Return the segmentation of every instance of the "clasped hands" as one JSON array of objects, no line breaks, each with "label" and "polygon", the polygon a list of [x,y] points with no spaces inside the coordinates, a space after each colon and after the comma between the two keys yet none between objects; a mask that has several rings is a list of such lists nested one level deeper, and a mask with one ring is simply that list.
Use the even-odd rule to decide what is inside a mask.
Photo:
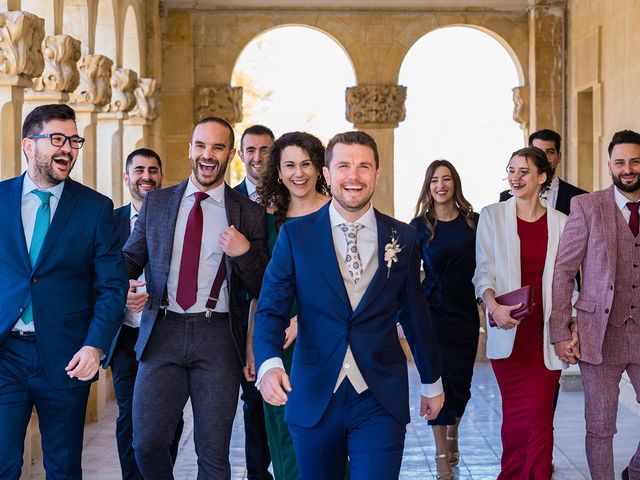
[{"label": "clasped hands", "polygon": [[557,356],[562,360],[575,365],[581,357],[580,350],[579,337],[576,319],[572,317],[569,325],[571,332],[572,340],[565,340],[554,343],[554,349]]}]

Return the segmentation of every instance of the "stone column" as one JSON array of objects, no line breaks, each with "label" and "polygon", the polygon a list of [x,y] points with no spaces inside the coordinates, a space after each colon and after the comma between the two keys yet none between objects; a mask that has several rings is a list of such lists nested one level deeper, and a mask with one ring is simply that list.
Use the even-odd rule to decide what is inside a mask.
[{"label": "stone column", "polygon": [[111,77],[112,94],[110,103],[106,106],[104,112],[98,114],[98,127],[97,132],[99,153],[97,165],[97,190],[113,199],[115,207],[122,205],[123,197],[122,173],[123,169],[123,144],[124,122],[128,117],[128,113],[135,105],[135,98],[134,91],[138,82],[137,72],[124,68],[114,68]]},{"label": "stone column", "polygon": [[[76,64],[80,57],[80,42],[76,39],[67,35],[53,35],[45,37],[42,43],[42,48],[45,62],[43,75],[33,80],[33,88],[25,89],[23,112],[25,116],[36,107],[47,104],[67,104],[69,100],[69,95],[79,84],[79,72]],[[26,168],[26,162],[23,157],[23,169]]]},{"label": "stone column", "polygon": [[[137,148],[144,147],[154,149],[152,128],[153,122],[157,117],[157,81],[153,78],[140,78],[134,92],[136,100],[136,105],[129,113],[129,117],[124,123],[123,150],[123,161],[127,157],[129,153]],[[131,200],[129,191],[123,188],[123,203],[126,204]]]},{"label": "stone column", "polygon": [[370,84],[347,88],[346,93],[346,118],[353,124],[356,129],[365,131],[375,139],[379,150],[381,176],[375,192],[373,202],[376,207],[384,213],[394,216],[394,174],[393,170],[394,140],[394,130],[405,117],[406,87],[392,84]]},{"label": "stone column", "polygon": [[530,97],[530,128],[532,132],[546,127],[562,133],[563,129],[563,109],[564,87],[563,75],[564,57],[564,22],[565,24],[563,1],[555,0],[529,0],[529,75]]},{"label": "stone column", "polygon": [[22,156],[21,139],[22,113],[24,98],[24,89],[32,86],[32,78],[42,74],[44,67],[44,60],[42,55],[41,46],[44,35],[44,20],[27,12],[12,11],[0,13],[0,136],[1,140],[0,149],[0,179],[5,179],[18,175],[21,170],[21,160]]},{"label": "stone column", "polygon": [[528,84],[512,88],[514,105],[513,116],[514,121],[519,124],[525,138],[524,144],[526,144],[529,136],[529,123],[530,119],[529,104],[530,93]]},{"label": "stone column", "polygon": [[74,171],[74,177],[85,185],[95,189],[97,185],[97,115],[111,101],[111,86],[110,82],[112,66],[112,60],[105,56],[97,54],[83,55],[78,62],[78,67],[80,78],[79,84],[75,91],[70,94],[70,102],[76,113],[76,119],[79,135],[85,138],[85,143],[79,154]]}]

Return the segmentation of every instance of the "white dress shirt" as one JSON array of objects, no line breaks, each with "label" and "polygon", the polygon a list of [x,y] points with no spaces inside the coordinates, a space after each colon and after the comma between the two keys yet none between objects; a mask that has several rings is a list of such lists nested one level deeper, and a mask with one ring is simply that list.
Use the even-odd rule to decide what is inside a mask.
[{"label": "white dress shirt", "polygon": [[617,206],[621,212],[627,224],[629,223],[631,213],[629,209],[626,204],[631,201],[623,195],[616,186],[614,189],[614,195],[615,201]]},{"label": "white dress shirt", "polygon": [[[371,204],[367,210],[360,218],[353,222],[346,221],[337,211],[332,200],[329,207],[329,213],[333,243],[338,261],[345,262],[347,247],[345,235],[338,226],[342,223],[358,223],[364,226],[357,234],[357,245],[362,264],[363,272],[377,251],[378,246],[377,239],[377,223],[374,210]],[[263,375],[272,368],[279,368],[284,369],[282,361],[279,357],[272,357],[264,362],[259,369],[256,384],[258,389]],[[421,395],[428,397],[434,397],[443,392],[442,382],[440,377],[434,384],[421,384]],[[350,346],[348,345],[347,352],[335,386],[334,393],[347,375],[344,367],[349,363],[348,369],[352,369]],[[353,364],[359,373],[357,365],[353,358]]]},{"label": "white dress shirt", "polygon": [[[24,177],[21,200],[21,213],[23,228],[27,249],[30,250],[37,211],[42,203],[37,195],[32,190],[38,190],[50,192],[51,196],[49,200],[50,218],[52,220],[61,197],[64,186],[64,181],[48,189],[40,189],[32,180],[27,172]],[[26,325],[20,318],[14,327],[14,330],[29,331],[35,331],[34,321]]]},{"label": "white dress shirt", "polygon": [[259,198],[256,185],[251,182],[248,177],[245,177],[245,185],[247,189],[248,196],[252,201],[257,202]]},{"label": "white dress shirt", "polygon": [[553,178],[551,183],[545,193],[545,197],[547,202],[551,207],[555,209],[556,207],[557,200],[559,188],[559,179],[556,174]]},{"label": "white dress shirt", "polygon": [[[127,309],[125,313],[124,324],[130,327],[135,328],[139,328],[142,312],[134,312]],[[138,218],[139,213],[131,202],[130,209],[130,233],[132,232],[136,222]],[[136,292],[146,292],[146,285],[142,285],[144,286],[137,287]],[[144,269],[138,280],[143,282],[145,279],[145,275]]]},{"label": "white dress shirt", "polygon": [[[223,255],[219,242],[220,235],[228,224],[225,206],[224,195],[225,183],[204,193],[210,197],[201,202],[203,214],[203,230],[198,272],[196,302],[186,312],[177,302],[176,297],[183,246],[188,217],[195,200],[194,194],[199,191],[190,179],[188,183],[178,211],[175,229],[173,247],[167,283],[168,303],[168,310],[179,313],[201,313],[206,311],[206,306],[213,282]],[[227,282],[225,278],[222,285],[218,301],[214,310],[216,312],[225,313],[229,311]]]}]

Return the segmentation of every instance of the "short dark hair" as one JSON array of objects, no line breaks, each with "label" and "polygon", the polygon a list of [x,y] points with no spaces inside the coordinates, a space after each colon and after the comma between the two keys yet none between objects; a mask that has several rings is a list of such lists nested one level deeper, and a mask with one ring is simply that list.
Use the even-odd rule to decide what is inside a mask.
[{"label": "short dark hair", "polygon": [[75,122],[76,118],[75,112],[72,108],[65,104],[48,104],[39,106],[32,110],[26,117],[23,123],[22,130],[22,138],[26,138],[33,135],[37,135],[41,133],[43,128],[44,123],[54,120],[71,120]]},{"label": "short dark hair", "polygon": [[241,137],[240,150],[242,150],[243,146],[243,142],[246,135],[256,135],[260,136],[264,135],[268,135],[273,142],[276,139],[271,129],[265,126],[261,125],[253,125],[245,129]]},{"label": "short dark hair", "polygon": [[561,144],[561,138],[560,134],[552,130],[548,129],[542,129],[532,133],[529,137],[528,142],[529,146],[533,146],[533,140],[537,139],[545,141],[552,141],[555,143],[557,152],[560,152]]},{"label": "short dark hair", "polygon": [[194,129],[199,125],[207,123],[216,123],[220,124],[224,126],[229,130],[230,138],[230,148],[234,147],[235,140],[235,136],[233,128],[229,122],[224,119],[220,117],[214,116],[207,116],[198,121],[194,127]]},{"label": "short dark hair", "polygon": [[372,149],[374,156],[376,168],[377,170],[379,167],[379,156],[376,142],[371,136],[364,132],[360,131],[351,131],[337,134],[329,141],[325,151],[325,166],[329,167],[333,153],[333,149],[336,144],[355,145],[361,145],[366,146]]},{"label": "short dark hair", "polygon": [[546,173],[547,177],[545,182],[541,186],[541,192],[544,192],[550,185],[555,174],[555,170],[551,165],[544,151],[537,147],[530,146],[522,148],[512,153],[509,160],[510,162],[514,157],[521,156],[526,158],[526,159],[534,164],[539,174]]},{"label": "short dark hair", "polygon": [[157,161],[161,174],[162,172],[162,162],[160,156],[154,151],[148,148],[139,148],[134,150],[127,156],[125,164],[125,171],[127,174],[133,160],[136,156],[140,156],[149,158],[153,158]]},{"label": "short dark hair", "polygon": [[613,135],[612,139],[608,147],[608,153],[610,158],[614,147],[619,144],[633,144],[640,145],[640,134],[634,131],[630,130],[623,130],[617,132]]}]

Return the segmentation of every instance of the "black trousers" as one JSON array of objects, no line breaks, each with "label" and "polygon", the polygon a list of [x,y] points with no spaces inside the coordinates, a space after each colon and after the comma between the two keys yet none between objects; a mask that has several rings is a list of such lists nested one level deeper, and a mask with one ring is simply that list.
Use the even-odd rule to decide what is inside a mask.
[{"label": "black trousers", "polygon": [[[116,421],[116,436],[118,452],[123,480],[139,480],[143,478],[136,463],[132,444],[133,434],[132,409],[133,405],[134,386],[138,369],[138,364],[134,349],[138,336],[139,329],[122,325],[111,362],[112,373],[117,404],[119,409],[119,415]],[[178,422],[170,452],[174,464],[176,459],[184,422],[181,416]]]},{"label": "black trousers", "polygon": [[149,480],[173,479],[173,466],[170,451],[176,428],[186,402],[190,397],[193,411],[195,449],[198,459],[198,480],[230,480],[229,446],[233,422],[237,405],[241,370],[227,314],[213,314],[211,318],[205,318],[203,314],[185,315],[161,312],[156,320],[153,330],[138,368],[133,401],[134,446],[136,461],[144,477]]}]

